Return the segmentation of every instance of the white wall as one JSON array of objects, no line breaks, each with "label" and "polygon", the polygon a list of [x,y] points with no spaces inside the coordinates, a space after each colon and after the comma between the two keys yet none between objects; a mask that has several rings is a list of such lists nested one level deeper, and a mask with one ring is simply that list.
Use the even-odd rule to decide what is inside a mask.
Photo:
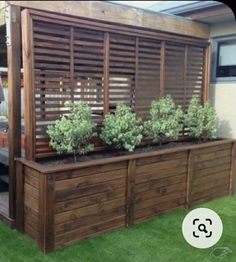
[{"label": "white wall", "polygon": [[232,83],[228,84],[222,83],[224,84],[211,84],[210,89],[210,95],[209,97],[217,112],[218,117],[219,119],[218,136],[224,138],[235,138],[236,140],[236,83]]},{"label": "white wall", "polygon": [[[218,133],[219,137],[232,138],[236,139],[236,82],[227,83],[225,82],[223,83],[211,83],[210,88],[210,94],[209,98],[211,102],[214,106],[216,110],[220,121],[219,126],[219,131]],[[211,29],[210,33],[211,37],[219,37],[223,36],[236,35],[236,22],[232,21],[234,22],[229,22],[216,24],[211,26]]]}]

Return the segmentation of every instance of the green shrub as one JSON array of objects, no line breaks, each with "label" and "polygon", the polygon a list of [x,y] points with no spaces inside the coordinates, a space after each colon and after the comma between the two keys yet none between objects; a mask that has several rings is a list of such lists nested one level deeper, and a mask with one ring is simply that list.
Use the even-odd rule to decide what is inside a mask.
[{"label": "green shrub", "polygon": [[119,103],[114,114],[109,113],[105,118],[103,123],[103,127],[101,131],[100,137],[106,144],[118,149],[125,149],[129,151],[134,151],[135,146],[139,145],[142,139],[142,134],[143,128],[141,123],[141,119],[137,118],[135,113],[131,112],[131,108]]},{"label": "green shrub", "polygon": [[65,107],[69,107],[70,112],[68,116],[63,116],[58,120],[56,121],[55,125],[48,126],[47,132],[50,138],[50,146],[56,150],[59,154],[66,153],[73,153],[76,161],[76,154],[84,154],[88,152],[93,151],[94,145],[89,143],[90,139],[97,135],[94,131],[96,124],[93,123],[91,119],[92,112],[90,107],[86,103],[82,102],[73,102],[69,101],[65,103]]},{"label": "green shrub", "polygon": [[189,106],[188,111],[186,115],[185,120],[186,125],[189,129],[190,133],[190,135],[201,140],[206,141],[206,140],[216,138],[217,129],[216,128],[216,122],[217,116],[215,111],[213,107],[207,102],[204,106],[200,104],[200,101],[198,97],[194,96],[191,100]]},{"label": "green shrub", "polygon": [[153,100],[151,104],[150,115],[150,119],[144,123],[145,133],[147,136],[155,142],[159,142],[161,144],[165,138],[170,138],[177,139],[181,130],[183,129],[183,112],[180,106],[176,106],[172,98],[169,95],[159,100]]}]

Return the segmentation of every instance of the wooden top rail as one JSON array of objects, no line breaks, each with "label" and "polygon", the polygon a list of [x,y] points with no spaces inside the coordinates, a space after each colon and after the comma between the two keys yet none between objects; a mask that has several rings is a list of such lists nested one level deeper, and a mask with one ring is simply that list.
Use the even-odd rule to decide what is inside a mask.
[{"label": "wooden top rail", "polygon": [[55,172],[59,170],[62,172],[68,170],[72,170],[80,168],[95,166],[104,164],[115,163],[122,161],[142,158],[147,157],[151,157],[160,155],[165,154],[169,154],[177,152],[180,152],[188,150],[194,150],[203,148],[207,147],[211,147],[224,144],[236,142],[235,141],[234,139],[222,139],[224,140],[215,141],[199,144],[183,146],[178,147],[169,149],[162,149],[154,151],[141,153],[133,153],[122,156],[117,156],[105,158],[104,159],[94,160],[83,162],[78,163],[62,164],[55,166],[57,167],[51,166],[47,166],[46,164],[42,164],[27,160],[23,158],[16,158],[16,161],[18,161],[34,169],[35,170],[40,172],[44,174],[47,174]]},{"label": "wooden top rail", "polygon": [[202,23],[191,21],[191,20],[171,15],[162,14],[129,7],[110,3],[106,3],[103,1],[57,1],[56,4],[51,4],[51,1],[7,1],[8,4],[20,6],[20,7],[52,12],[68,15],[99,20],[105,22],[122,24],[128,26],[133,26],[155,30],[164,31],[169,33],[178,34],[199,38],[208,39],[209,37],[209,27]]}]

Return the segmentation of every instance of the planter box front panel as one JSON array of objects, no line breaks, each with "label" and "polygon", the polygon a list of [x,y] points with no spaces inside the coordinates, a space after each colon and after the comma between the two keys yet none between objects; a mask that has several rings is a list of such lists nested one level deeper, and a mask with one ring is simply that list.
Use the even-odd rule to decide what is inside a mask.
[{"label": "planter box front panel", "polygon": [[183,152],[158,156],[149,158],[142,158],[137,160],[135,177],[134,216],[135,223],[138,223],[156,215],[165,213],[169,211],[185,207],[186,191],[187,169],[187,151]]},{"label": "planter box front panel", "polygon": [[208,201],[215,198],[232,194],[235,174],[235,144],[232,140],[214,142],[203,145],[188,146],[183,148],[130,155],[89,162],[61,166],[50,168],[20,159],[17,163],[18,168],[17,181],[17,228],[24,232],[37,242],[39,246],[44,252],[48,252],[92,236],[99,235],[104,232],[138,223],[154,216]]},{"label": "planter box front panel", "polygon": [[198,204],[203,203],[215,198],[229,194],[230,181],[231,163],[231,154],[232,144],[221,145],[212,147],[199,149],[194,151],[193,156],[194,159],[193,164],[193,177],[191,194],[192,196],[192,204]]},{"label": "planter box front panel", "polygon": [[24,174],[24,230],[26,234],[30,236],[33,240],[38,241],[39,231],[39,179],[40,173],[37,172],[28,167],[25,167]]},{"label": "planter box front panel", "polygon": [[72,243],[81,239],[96,235],[106,231],[125,226],[126,192],[126,184],[127,160],[119,163],[90,167],[63,173],[56,174],[55,179],[55,196],[54,200],[55,214],[55,225],[54,229],[55,245],[56,248],[66,244]]}]

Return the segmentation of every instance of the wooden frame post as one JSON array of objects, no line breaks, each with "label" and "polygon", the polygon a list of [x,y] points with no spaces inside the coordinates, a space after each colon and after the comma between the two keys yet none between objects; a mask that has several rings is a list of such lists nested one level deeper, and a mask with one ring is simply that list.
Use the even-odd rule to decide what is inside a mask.
[{"label": "wooden frame post", "polygon": [[48,175],[44,174],[40,174],[39,183],[39,233],[38,244],[45,254],[49,252],[54,250],[54,211],[53,204],[54,199],[55,177],[53,174]]},{"label": "wooden frame post", "polygon": [[134,224],[134,194],[135,176],[136,164],[136,160],[129,160],[128,165],[127,176],[126,191],[127,189],[126,200],[126,227],[130,226]]},{"label": "wooden frame post", "polygon": [[23,233],[24,233],[24,166],[22,163],[18,162],[16,162],[16,229]]},{"label": "wooden frame post", "polygon": [[9,217],[15,220],[16,214],[16,167],[14,159],[21,156],[21,33],[21,25],[20,6],[8,6],[8,13],[7,25],[8,39],[7,53],[8,61],[8,111],[9,133]]},{"label": "wooden frame post", "polygon": [[24,104],[25,134],[25,155],[26,159],[31,160],[35,160],[35,96],[34,91],[35,93],[34,86],[34,67],[33,63],[34,59],[33,56],[34,52],[33,47],[33,33],[32,18],[30,17],[29,10],[22,10],[22,54],[23,58],[24,78]]},{"label": "wooden frame post", "polygon": [[193,166],[194,158],[194,154],[192,150],[189,150],[188,153],[188,159],[187,166],[188,164],[187,175],[187,182],[186,199],[185,207],[188,208],[190,208],[192,204],[192,191],[194,171]]},{"label": "wooden frame post", "polygon": [[210,74],[211,66],[210,68],[211,62],[211,44],[209,43],[205,50],[205,54],[204,69],[204,74],[203,91],[203,103],[207,101],[208,101],[209,95],[210,76]]}]

